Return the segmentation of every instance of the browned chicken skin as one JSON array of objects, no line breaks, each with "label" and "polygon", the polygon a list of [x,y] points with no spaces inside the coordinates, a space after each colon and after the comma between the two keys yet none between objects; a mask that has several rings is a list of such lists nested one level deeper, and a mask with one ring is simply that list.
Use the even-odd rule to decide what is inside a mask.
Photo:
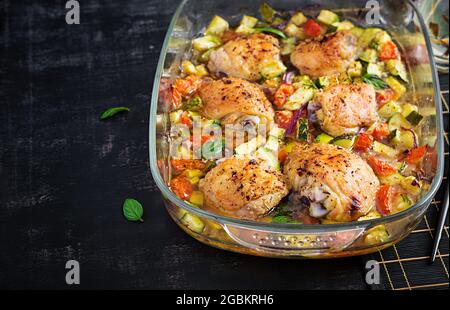
[{"label": "browned chicken skin", "polygon": [[221,119],[223,124],[229,124],[234,123],[241,118],[249,116],[257,116],[260,123],[272,124],[274,116],[274,111],[271,104],[266,97],[263,91],[256,85],[250,82],[237,78],[230,77],[217,80],[204,81],[199,90],[200,97],[202,98],[204,105],[202,112],[204,116],[210,119]]},{"label": "browned chicken skin", "polygon": [[206,206],[219,208],[232,216],[242,219],[256,219],[263,216],[273,209],[289,191],[284,177],[281,173],[272,168],[264,161],[260,159],[237,157],[233,157],[226,160],[213,169],[201,180],[199,185],[200,189],[204,194]]},{"label": "browned chicken skin", "polygon": [[291,55],[291,63],[300,70],[301,74],[309,75],[314,78],[339,74],[345,72],[348,67],[357,55],[357,38],[349,31],[343,30],[326,36],[320,40],[307,40],[300,43]]},{"label": "browned chicken skin", "polygon": [[217,50],[211,53],[208,65],[209,70],[214,73],[223,72],[230,76],[236,77],[253,81],[257,81],[261,79],[261,68],[265,66],[268,62],[276,61],[280,61],[280,50],[278,41],[274,36],[263,34],[253,34],[246,37],[240,36],[229,41]]},{"label": "browned chicken skin", "polygon": [[376,99],[376,94],[374,88],[370,85],[363,83],[357,84],[343,84],[332,86],[318,93],[311,104],[321,107],[316,113],[320,125],[324,131],[333,136],[337,136],[349,133],[356,133],[361,127],[370,126],[378,120],[377,106]]},{"label": "browned chicken skin", "polygon": [[297,144],[289,155],[284,168],[284,172],[294,193],[297,197],[296,201],[309,209],[310,215],[317,218],[325,218],[332,221],[343,222],[355,220],[369,212],[374,207],[376,194],[379,186],[379,181],[370,166],[358,155],[348,150],[329,144]]}]

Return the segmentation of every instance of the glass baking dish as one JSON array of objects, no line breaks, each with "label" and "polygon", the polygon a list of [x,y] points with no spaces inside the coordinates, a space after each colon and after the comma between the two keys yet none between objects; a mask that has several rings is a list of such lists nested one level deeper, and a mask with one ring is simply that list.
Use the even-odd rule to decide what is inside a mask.
[{"label": "glass baking dish", "polygon": [[[352,256],[370,253],[391,246],[406,237],[420,222],[424,213],[430,204],[442,180],[444,160],[442,127],[443,125],[438,78],[436,73],[429,36],[422,18],[412,2],[404,1],[350,1],[346,0],[318,1],[276,1],[276,9],[285,10],[300,10],[309,15],[316,16],[321,9],[329,9],[337,12],[344,18],[360,26],[367,26],[366,16],[379,17],[380,24],[375,26],[385,28],[397,42],[405,55],[409,55],[408,68],[412,80],[408,92],[409,99],[422,108],[429,110],[434,114],[433,121],[423,122],[420,129],[421,137],[434,145],[434,153],[429,159],[429,173],[432,182],[428,192],[423,195],[419,202],[409,209],[397,214],[377,219],[329,225],[311,225],[268,223],[241,220],[220,216],[192,206],[177,197],[168,187],[170,178],[169,143],[170,123],[168,117],[171,102],[165,99],[171,83],[180,73],[181,61],[189,57],[191,49],[191,39],[200,34],[215,14],[219,15],[237,25],[243,14],[256,16],[260,1],[248,0],[217,0],[213,1],[191,0],[183,0],[177,9],[170,24],[162,49],[155,77],[151,104],[150,125],[150,142],[149,147],[151,171],[155,181],[162,193],[167,211],[177,224],[190,235],[203,243],[223,249],[260,256],[302,258],[323,258]],[[182,219],[187,215],[201,224],[194,227]],[[376,232],[381,227],[388,233],[382,238],[374,237]],[[380,4],[379,15],[371,15],[371,6]]]}]

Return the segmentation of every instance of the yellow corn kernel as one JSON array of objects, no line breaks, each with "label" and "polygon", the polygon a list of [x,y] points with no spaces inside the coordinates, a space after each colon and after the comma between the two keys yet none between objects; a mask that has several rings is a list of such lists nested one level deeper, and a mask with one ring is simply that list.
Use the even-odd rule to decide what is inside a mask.
[{"label": "yellow corn kernel", "polygon": [[189,178],[190,183],[193,185],[195,185],[199,183],[200,179],[199,177],[192,177],[194,178]]},{"label": "yellow corn kernel", "polygon": [[194,191],[191,196],[189,200],[190,202],[191,203],[198,206],[203,206],[204,197],[202,192],[198,191]]}]

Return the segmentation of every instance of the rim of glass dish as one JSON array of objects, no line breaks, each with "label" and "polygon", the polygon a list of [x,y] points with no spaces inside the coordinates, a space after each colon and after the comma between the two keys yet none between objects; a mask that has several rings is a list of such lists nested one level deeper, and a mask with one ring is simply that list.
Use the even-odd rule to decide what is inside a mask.
[{"label": "rim of glass dish", "polygon": [[291,232],[296,231],[300,232],[311,231],[327,231],[351,229],[363,226],[369,227],[393,221],[406,217],[428,204],[432,199],[438,190],[442,181],[444,160],[443,148],[444,150],[442,131],[443,125],[442,109],[440,95],[440,87],[429,34],[422,16],[412,1],[408,0],[414,11],[417,14],[426,43],[432,74],[433,83],[435,95],[435,100],[437,129],[437,169],[430,188],[426,195],[419,200],[414,206],[402,212],[392,215],[375,219],[360,221],[355,221],[344,223],[320,225],[300,224],[267,223],[254,221],[242,220],[215,214],[192,206],[176,196],[170,189],[163,179],[157,166],[156,143],[156,133],[157,113],[159,93],[160,81],[162,75],[169,42],[175,24],[178,19],[183,8],[191,0],[183,0],[175,11],[168,28],[161,50],[153,85],[149,123],[149,161],[152,175],[155,182],[164,197],[176,205],[199,216],[227,225],[227,224],[256,230],[287,231]]}]

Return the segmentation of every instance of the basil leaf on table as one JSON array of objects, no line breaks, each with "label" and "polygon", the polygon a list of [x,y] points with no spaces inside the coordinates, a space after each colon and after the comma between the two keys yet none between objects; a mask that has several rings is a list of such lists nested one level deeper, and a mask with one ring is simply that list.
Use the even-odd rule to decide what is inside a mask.
[{"label": "basil leaf on table", "polygon": [[100,115],[100,120],[104,120],[112,117],[117,114],[121,112],[128,111],[130,111],[130,109],[126,107],[115,107],[111,108],[102,113],[101,117]]},{"label": "basil leaf on table", "polygon": [[143,208],[142,206],[137,200],[133,199],[126,199],[123,205],[123,213],[125,217],[127,220],[136,222],[137,221],[143,222],[142,215],[143,217]]}]

